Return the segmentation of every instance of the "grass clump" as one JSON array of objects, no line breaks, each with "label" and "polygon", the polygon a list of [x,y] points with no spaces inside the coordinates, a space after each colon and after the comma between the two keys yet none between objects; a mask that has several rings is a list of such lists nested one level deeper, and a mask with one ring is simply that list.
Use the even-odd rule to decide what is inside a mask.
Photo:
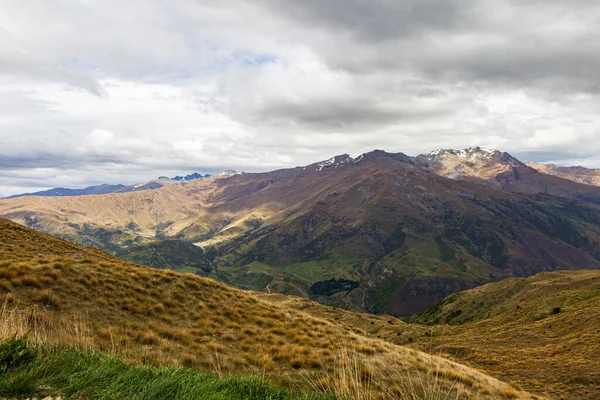
[{"label": "grass clump", "polygon": [[26,341],[22,339],[10,339],[10,340],[0,343],[0,373],[4,373],[12,369],[29,362],[35,358],[35,351],[27,345]]},{"label": "grass clump", "polygon": [[175,400],[230,399],[284,400],[293,399],[328,399],[327,395],[291,395],[284,389],[272,387],[259,377],[234,377],[219,379],[213,375],[179,367],[129,366],[119,359],[99,352],[86,352],[47,346],[32,346],[24,340],[10,340],[0,343],[0,360],[2,364],[0,378],[0,396],[11,396],[17,398],[42,398],[46,396],[60,396],[66,399],[85,398],[102,400],[123,399],[171,399]]}]

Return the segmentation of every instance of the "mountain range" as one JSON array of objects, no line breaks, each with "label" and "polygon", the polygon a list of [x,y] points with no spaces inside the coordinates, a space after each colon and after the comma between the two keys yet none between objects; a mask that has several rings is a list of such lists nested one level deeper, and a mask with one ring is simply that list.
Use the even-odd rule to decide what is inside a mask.
[{"label": "mountain range", "polygon": [[0,216],[62,237],[108,250],[130,261],[209,276],[241,288],[285,293],[308,297],[330,305],[400,316],[418,312],[452,293],[508,277],[525,277],[544,271],[576,269],[600,269],[600,188],[539,171],[503,152],[476,147],[462,150],[439,150],[415,157],[376,150],[354,158],[344,154],[311,165],[262,173],[235,174],[188,181],[148,191],[69,197],[26,197],[0,200]]},{"label": "mountain range", "polygon": [[[91,186],[81,189],[59,188],[55,188],[42,191],[12,195],[6,198],[13,198],[33,196],[48,197],[75,196],[95,195],[99,194],[118,193],[124,193],[136,191],[149,190],[157,189],[164,186],[177,182],[183,182],[197,179],[210,178],[210,174],[202,175],[196,172],[183,176],[176,176],[172,178],[162,176],[157,179],[139,184],[128,185],[118,184],[114,185],[106,184]],[[225,171],[220,174],[229,175],[237,171]]]}]

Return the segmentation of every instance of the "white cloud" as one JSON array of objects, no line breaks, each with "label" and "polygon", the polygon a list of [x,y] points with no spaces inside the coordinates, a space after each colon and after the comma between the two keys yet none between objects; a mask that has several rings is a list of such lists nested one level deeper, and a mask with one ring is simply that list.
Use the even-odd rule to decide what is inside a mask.
[{"label": "white cloud", "polygon": [[600,13],[597,2],[582,0],[525,4],[517,1],[386,1],[227,1],[181,0],[169,3],[156,0],[62,0],[54,3],[29,0],[0,0],[0,196],[38,187],[134,182],[165,174],[225,169],[264,170],[308,163],[342,153],[355,154],[377,148],[414,154],[435,148],[480,145],[499,148],[536,159],[600,166],[599,102],[600,30],[595,22]]}]

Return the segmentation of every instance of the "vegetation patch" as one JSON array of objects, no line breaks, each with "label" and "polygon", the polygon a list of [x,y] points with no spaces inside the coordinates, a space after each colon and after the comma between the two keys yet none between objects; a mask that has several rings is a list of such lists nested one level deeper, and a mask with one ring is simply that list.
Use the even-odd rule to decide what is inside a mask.
[{"label": "vegetation patch", "polygon": [[47,396],[60,396],[73,399],[86,398],[102,400],[134,399],[155,400],[170,399],[176,400],[229,399],[249,400],[328,399],[327,395],[291,395],[284,389],[272,387],[260,377],[241,377],[219,378],[212,374],[200,373],[190,369],[175,367],[130,366],[119,359],[99,352],[85,352],[45,346],[31,346],[24,339],[0,342],[0,395],[18,398],[43,398]]},{"label": "vegetation patch", "polygon": [[355,281],[339,278],[341,279],[332,279],[325,281],[317,282],[310,287],[310,290],[313,295],[322,295],[329,296],[334,294],[338,292],[346,291],[348,292],[359,287],[359,283]]}]

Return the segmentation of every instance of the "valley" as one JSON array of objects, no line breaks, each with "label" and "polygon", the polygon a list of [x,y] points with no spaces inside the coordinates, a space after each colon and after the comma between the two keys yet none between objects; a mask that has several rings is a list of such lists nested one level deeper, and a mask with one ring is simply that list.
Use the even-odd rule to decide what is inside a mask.
[{"label": "valley", "polygon": [[506,153],[478,148],[459,150],[441,150],[415,157],[375,150],[355,158],[344,155],[306,166],[263,173],[227,175],[177,182],[153,190],[74,197],[24,197],[0,200],[0,216],[69,240],[107,250],[131,262],[203,275],[243,289],[277,292],[312,298],[322,303],[349,309],[403,316],[418,312],[452,293],[513,276],[526,277],[542,271],[600,268],[600,187],[585,185],[536,171]]}]

